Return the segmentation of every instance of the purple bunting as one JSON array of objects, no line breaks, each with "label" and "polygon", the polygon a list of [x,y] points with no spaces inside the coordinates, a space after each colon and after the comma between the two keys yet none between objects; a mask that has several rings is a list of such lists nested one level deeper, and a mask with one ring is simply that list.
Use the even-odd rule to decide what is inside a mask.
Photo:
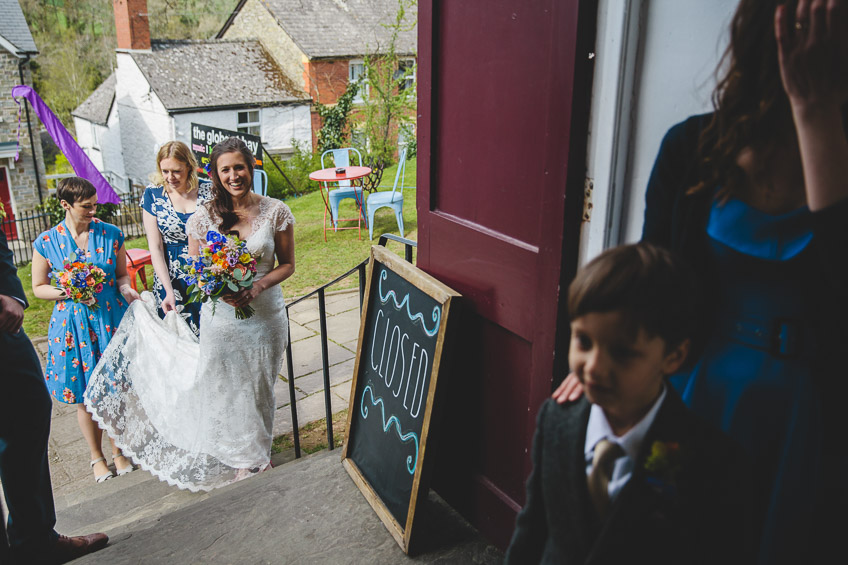
[{"label": "purple bunting", "polygon": [[[20,109],[21,102],[17,98],[22,97],[27,100],[61,151],[66,157],[77,175],[88,180],[95,186],[99,203],[105,203],[120,204],[120,199],[113,188],[96,167],[54,113],[31,87],[23,85],[19,85],[12,88],[12,95]],[[20,110],[19,112],[18,134],[20,132]]]}]

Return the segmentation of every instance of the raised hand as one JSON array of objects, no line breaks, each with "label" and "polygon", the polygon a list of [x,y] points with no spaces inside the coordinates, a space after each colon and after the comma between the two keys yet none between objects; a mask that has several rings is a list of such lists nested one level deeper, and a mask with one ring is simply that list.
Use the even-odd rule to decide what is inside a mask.
[{"label": "raised hand", "polygon": [[848,0],[799,0],[795,14],[791,14],[786,5],[779,5],[775,13],[775,32],[778,49],[778,60],[784,88],[795,111],[798,106],[816,105],[820,107],[839,108],[848,98]]},{"label": "raised hand", "polygon": [[799,0],[794,19],[784,4],[775,11],[775,32],[777,40],[778,60],[784,88],[790,102],[803,168],[807,203],[811,211],[820,211],[848,199],[848,140],[843,125],[843,107],[848,99],[848,0]]}]

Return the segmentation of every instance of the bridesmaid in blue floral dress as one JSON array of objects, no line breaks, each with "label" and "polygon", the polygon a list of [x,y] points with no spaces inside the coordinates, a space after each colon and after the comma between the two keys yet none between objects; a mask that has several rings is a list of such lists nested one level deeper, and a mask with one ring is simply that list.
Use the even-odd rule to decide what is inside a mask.
[{"label": "bridesmaid in blue floral dress", "polygon": [[196,160],[188,147],[183,142],[174,141],[164,144],[159,150],[157,156],[157,185],[147,187],[142,197],[143,219],[154,271],[154,289],[160,317],[173,310],[179,310],[195,334],[199,335],[200,303],[186,304],[188,284],[180,267],[187,262],[188,238],[185,231],[186,223],[201,202],[211,199],[211,189],[208,183],[199,184]]},{"label": "bridesmaid in blue floral dress", "polygon": [[[78,422],[91,451],[91,464],[97,481],[101,482],[114,476],[106,464],[101,447],[102,433],[83,406],[83,397],[90,375],[117,328],[129,303],[139,296],[129,285],[123,234],[118,227],[95,219],[97,197],[95,187],[85,179],[73,177],[60,181],[57,196],[66,212],[65,219],[57,226],[39,235],[33,244],[32,284],[35,297],[55,301],[48,330],[49,343],[45,377],[48,390],[56,400],[78,406]],[[51,280],[50,273],[61,268],[79,248],[78,260],[92,263],[103,270],[106,276],[102,291],[96,295],[97,303],[90,307],[67,299]],[[113,461],[119,474],[130,472],[134,467],[113,444]]]}]

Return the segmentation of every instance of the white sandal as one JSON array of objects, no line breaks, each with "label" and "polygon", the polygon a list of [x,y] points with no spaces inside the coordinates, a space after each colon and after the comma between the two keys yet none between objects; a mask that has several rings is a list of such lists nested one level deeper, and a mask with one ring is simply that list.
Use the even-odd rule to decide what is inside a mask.
[{"label": "white sandal", "polygon": [[[96,483],[100,483],[104,482],[109,479],[115,477],[115,474],[110,470],[105,474],[99,475],[95,475],[95,479]],[[93,469],[96,464],[100,462],[106,462],[105,457],[100,457],[90,462],[90,467]]]},{"label": "white sandal", "polygon": [[[137,469],[131,460],[122,454],[118,455],[113,455],[113,463],[115,463],[116,473],[117,471],[117,476],[123,476],[132,472]],[[129,466],[118,470],[115,460],[116,457],[123,457],[130,462]]]}]

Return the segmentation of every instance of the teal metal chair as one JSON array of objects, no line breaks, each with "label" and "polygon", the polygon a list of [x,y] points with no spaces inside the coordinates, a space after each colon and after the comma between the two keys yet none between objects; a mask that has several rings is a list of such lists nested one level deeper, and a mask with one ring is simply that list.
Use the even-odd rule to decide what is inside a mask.
[{"label": "teal metal chair", "polygon": [[[404,179],[407,150],[405,147],[400,154],[397,171],[392,191],[375,192],[369,195],[366,203],[367,223],[369,230],[369,239],[373,239],[373,225],[375,212],[381,208],[386,207],[391,207],[394,211],[401,238],[404,236],[403,215],[403,197]],[[400,190],[397,189],[400,182]]]},{"label": "teal metal chair", "polygon": [[[362,210],[363,196],[363,189],[359,186],[351,186],[351,182],[347,180],[338,181],[339,188],[332,190],[328,190],[328,196],[331,212],[331,219],[335,230],[338,228],[339,214],[339,206],[341,201],[348,198],[354,199],[357,204],[357,210],[363,220],[365,217]],[[333,165],[337,168],[345,168],[350,166],[350,154],[354,153],[358,160],[358,166],[362,166],[362,160],[361,153],[356,148],[342,148],[325,151],[321,157],[321,163],[322,169],[328,167],[325,163],[325,157],[332,153]]]},{"label": "teal metal chair", "polygon": [[253,174],[253,192],[254,192],[263,196],[267,196],[268,181],[268,177],[267,173],[262,170],[254,169]]}]

